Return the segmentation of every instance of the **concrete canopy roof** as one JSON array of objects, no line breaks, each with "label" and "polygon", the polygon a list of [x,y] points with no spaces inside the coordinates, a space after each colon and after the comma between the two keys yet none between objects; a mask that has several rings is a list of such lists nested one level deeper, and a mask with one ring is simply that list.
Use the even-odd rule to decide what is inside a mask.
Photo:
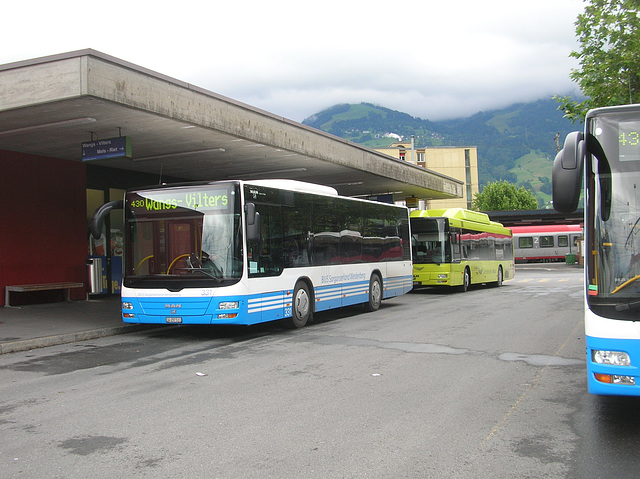
[{"label": "concrete canopy roof", "polygon": [[78,161],[82,161],[81,142],[126,136],[132,139],[133,158],[97,160],[91,164],[190,180],[287,178],[333,186],[340,194],[349,196],[394,193],[397,200],[410,196],[433,199],[462,197],[464,185],[460,181],[410,164],[295,122],[92,50],[83,50],[0,66],[0,149]]}]

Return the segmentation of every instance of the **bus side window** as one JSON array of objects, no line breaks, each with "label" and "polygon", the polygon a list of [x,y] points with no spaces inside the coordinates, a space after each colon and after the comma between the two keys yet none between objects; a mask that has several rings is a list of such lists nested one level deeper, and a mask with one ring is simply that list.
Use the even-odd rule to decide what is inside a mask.
[{"label": "bus side window", "polygon": [[333,198],[326,198],[322,197],[315,200],[313,207],[311,233],[311,244],[312,252],[311,256],[313,265],[328,265],[341,263],[340,250],[340,231],[342,230],[341,215],[336,206]]},{"label": "bus side window", "polygon": [[281,207],[272,205],[256,204],[256,210],[260,213],[261,223],[261,237],[260,242],[251,244],[249,248],[251,252],[249,274],[251,276],[276,276],[282,273],[283,267],[283,249],[282,245],[283,231],[282,214]]},{"label": "bus side window", "polygon": [[461,249],[461,245],[460,236],[458,231],[452,228],[452,230],[449,236],[452,249],[452,260],[459,262],[463,257]]},{"label": "bus side window", "polygon": [[294,206],[283,205],[283,223],[284,231],[283,254],[283,263],[284,267],[304,267],[310,264],[309,238],[311,210],[311,202],[304,197],[304,195],[296,194],[295,196],[296,200]]}]

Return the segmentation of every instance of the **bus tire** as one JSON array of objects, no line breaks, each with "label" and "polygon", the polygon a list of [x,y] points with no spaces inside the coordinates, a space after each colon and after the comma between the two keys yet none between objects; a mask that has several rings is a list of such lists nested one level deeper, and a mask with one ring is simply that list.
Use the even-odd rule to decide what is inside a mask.
[{"label": "bus tire", "polygon": [[466,267],[463,273],[463,282],[462,284],[459,288],[461,292],[467,292],[471,284],[471,276],[470,271],[468,267]]},{"label": "bus tire", "polygon": [[301,328],[306,325],[312,314],[312,299],[310,294],[308,285],[303,281],[298,281],[295,286],[292,301],[292,316],[285,321],[290,328]]},{"label": "bus tire", "polygon": [[364,302],[364,307],[365,311],[370,312],[376,311],[379,309],[382,299],[382,282],[379,275],[375,273],[371,275],[369,287],[368,300],[365,304]]},{"label": "bus tire", "polygon": [[503,282],[503,270],[501,264],[498,269],[497,280],[495,284],[498,287],[502,286]]}]

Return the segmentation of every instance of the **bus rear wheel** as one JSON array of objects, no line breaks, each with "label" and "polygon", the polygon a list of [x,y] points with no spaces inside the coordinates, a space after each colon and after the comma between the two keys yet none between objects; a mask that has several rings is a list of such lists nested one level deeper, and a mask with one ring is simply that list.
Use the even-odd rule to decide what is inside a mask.
[{"label": "bus rear wheel", "polygon": [[312,314],[312,303],[308,285],[302,281],[298,281],[294,289],[292,301],[292,316],[285,321],[290,328],[301,328],[306,325]]},{"label": "bus rear wheel", "polygon": [[373,274],[370,279],[369,289],[368,300],[364,305],[365,311],[370,312],[377,311],[380,306],[382,298],[382,283],[380,278],[378,274]]}]

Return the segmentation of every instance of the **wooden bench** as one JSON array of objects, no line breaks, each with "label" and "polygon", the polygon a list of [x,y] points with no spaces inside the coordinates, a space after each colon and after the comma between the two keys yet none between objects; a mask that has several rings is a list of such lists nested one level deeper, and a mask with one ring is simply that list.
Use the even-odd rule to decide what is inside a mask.
[{"label": "wooden bench", "polygon": [[74,282],[60,282],[56,283],[33,284],[19,285],[9,285],[5,287],[5,307],[10,307],[10,292],[28,292],[52,290],[65,290],[65,297],[66,301],[70,301],[70,289],[75,288],[80,288],[84,287],[84,283]]}]

